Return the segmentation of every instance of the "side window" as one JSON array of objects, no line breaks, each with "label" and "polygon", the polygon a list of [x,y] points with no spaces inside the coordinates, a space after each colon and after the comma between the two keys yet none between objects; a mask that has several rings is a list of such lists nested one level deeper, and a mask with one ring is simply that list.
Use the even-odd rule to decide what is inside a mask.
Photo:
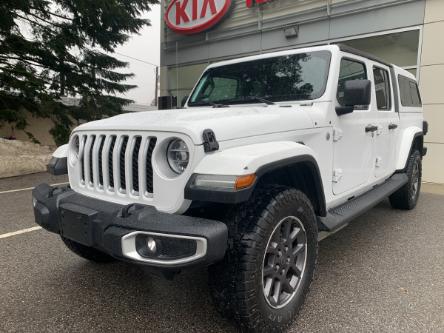
[{"label": "side window", "polygon": [[410,93],[412,98],[412,102],[414,106],[422,106],[422,104],[419,92],[418,86],[416,82],[410,81]]},{"label": "side window", "polygon": [[378,110],[387,111],[391,110],[391,96],[390,79],[388,71],[374,66],[373,70],[375,85],[376,98],[377,106]]},{"label": "side window", "polygon": [[398,79],[401,101],[402,106],[407,107],[418,107],[422,106],[422,104],[417,84],[415,81],[401,75],[399,74]]},{"label": "side window", "polygon": [[361,62],[354,60],[343,58],[341,61],[340,72],[339,77],[337,97],[339,104],[343,105],[345,82],[355,80],[367,80],[367,73],[365,64]]}]

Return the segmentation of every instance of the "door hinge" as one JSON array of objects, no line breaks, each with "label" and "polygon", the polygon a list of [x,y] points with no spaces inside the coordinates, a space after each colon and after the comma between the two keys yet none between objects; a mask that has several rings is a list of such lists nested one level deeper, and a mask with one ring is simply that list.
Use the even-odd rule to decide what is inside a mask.
[{"label": "door hinge", "polygon": [[377,168],[381,167],[382,163],[382,159],[381,157],[377,157],[375,163],[375,165]]},{"label": "door hinge", "polygon": [[337,169],[333,170],[333,177],[332,179],[333,183],[337,183],[341,181],[343,174],[343,170],[341,169]]},{"label": "door hinge", "polygon": [[341,138],[342,140],[343,134],[342,130],[338,128],[334,128],[333,131],[333,142],[338,142]]}]

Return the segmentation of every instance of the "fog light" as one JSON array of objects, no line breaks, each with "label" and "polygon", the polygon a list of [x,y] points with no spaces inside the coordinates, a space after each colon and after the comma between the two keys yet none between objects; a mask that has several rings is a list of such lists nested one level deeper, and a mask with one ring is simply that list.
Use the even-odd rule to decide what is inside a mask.
[{"label": "fog light", "polygon": [[32,203],[34,208],[35,208],[37,204],[37,200],[34,198],[32,198]]},{"label": "fog light", "polygon": [[156,253],[157,249],[157,245],[155,240],[151,237],[148,237],[147,240],[147,248],[149,252],[153,254]]},{"label": "fog light", "polygon": [[203,249],[203,248],[201,239],[192,237],[163,235],[154,233],[148,234],[138,233],[133,236],[133,240],[129,242],[126,240],[127,245],[133,242],[136,251],[142,258],[155,260],[170,261],[178,260],[195,257],[198,251]]}]

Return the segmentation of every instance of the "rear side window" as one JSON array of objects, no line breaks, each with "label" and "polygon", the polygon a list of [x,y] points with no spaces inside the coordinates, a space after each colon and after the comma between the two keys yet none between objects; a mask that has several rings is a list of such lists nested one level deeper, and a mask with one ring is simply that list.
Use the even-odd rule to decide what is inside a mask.
[{"label": "rear side window", "polygon": [[400,91],[401,102],[402,106],[407,107],[418,107],[422,106],[422,104],[417,83],[413,80],[399,74],[398,79]]},{"label": "rear side window", "polygon": [[349,59],[343,58],[341,61],[340,72],[339,77],[337,98],[340,105],[344,105],[344,94],[345,82],[353,80],[367,80],[367,74],[365,64],[361,62]]},{"label": "rear side window", "polygon": [[421,106],[422,104],[420,96],[418,87],[416,82],[410,81],[410,93],[412,98],[412,102],[414,106]]},{"label": "rear side window", "polygon": [[375,89],[377,105],[378,110],[386,111],[391,110],[391,94],[390,79],[388,71],[381,68],[374,67],[373,72],[374,73]]}]

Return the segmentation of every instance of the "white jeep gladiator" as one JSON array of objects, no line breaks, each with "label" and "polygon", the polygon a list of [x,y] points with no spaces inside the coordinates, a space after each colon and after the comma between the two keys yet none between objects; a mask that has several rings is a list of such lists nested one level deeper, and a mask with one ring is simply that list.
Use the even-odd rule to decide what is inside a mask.
[{"label": "white jeep gladiator", "polygon": [[302,306],[312,280],[318,256],[318,240],[337,230],[388,197],[393,208],[407,210],[415,208],[420,193],[422,157],[427,153],[422,143],[429,127],[423,117],[420,95],[415,77],[407,71],[356,50],[338,44],[265,54],[213,64],[206,69],[182,109],[126,114],[81,125],[73,131],[69,143],[56,151],[48,168],[54,174],[69,174],[69,186],[53,187],[43,184],[33,190],[33,202],[36,222],[47,230],[59,234],[69,249],[84,258],[97,262],[106,262],[117,259],[143,265],[170,275],[189,267],[208,267],[210,289],[217,308],[225,315],[235,319],[243,329],[265,332],[284,331]]}]

